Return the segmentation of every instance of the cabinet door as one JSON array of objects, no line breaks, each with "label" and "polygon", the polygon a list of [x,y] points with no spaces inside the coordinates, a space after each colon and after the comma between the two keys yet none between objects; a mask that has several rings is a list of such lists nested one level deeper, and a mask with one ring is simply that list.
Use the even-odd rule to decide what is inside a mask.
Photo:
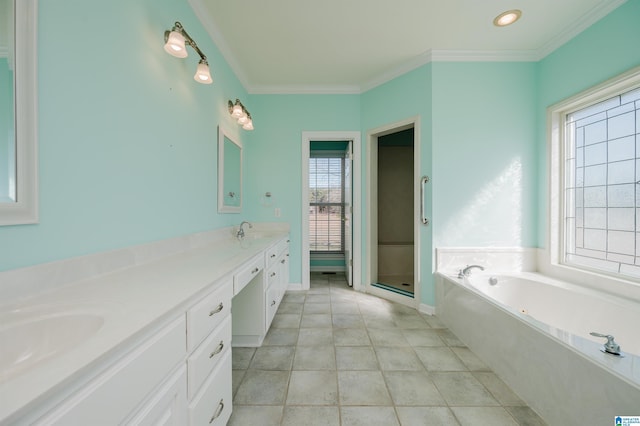
[{"label": "cabinet door", "polygon": [[278,302],[280,290],[278,285],[275,283],[270,286],[266,292],[265,303],[266,327],[265,334],[269,329],[272,321],[278,308],[279,304]]},{"label": "cabinet door", "polygon": [[117,425],[138,408],[153,390],[157,388],[178,364],[184,361],[186,344],[185,331],[186,327],[184,315],[180,317],[148,339],[122,358],[113,366],[103,372],[85,387],[38,421],[35,425]]},{"label": "cabinet door", "polygon": [[211,374],[204,383],[203,387],[193,399],[189,405],[189,409],[190,425],[195,426],[207,425],[220,426],[226,425],[232,410],[232,378],[231,351],[228,351],[218,366]]},{"label": "cabinet door", "polygon": [[136,426],[181,426],[186,424],[188,418],[187,411],[187,382],[186,369],[183,364],[160,388],[156,394],[129,420],[125,420],[122,424]]}]

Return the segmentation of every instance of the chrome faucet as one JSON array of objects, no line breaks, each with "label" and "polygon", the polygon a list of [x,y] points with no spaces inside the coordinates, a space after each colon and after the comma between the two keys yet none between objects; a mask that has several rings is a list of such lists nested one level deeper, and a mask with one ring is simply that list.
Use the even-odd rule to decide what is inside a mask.
[{"label": "chrome faucet", "polygon": [[607,338],[607,342],[603,345],[603,352],[611,354],[620,356],[622,355],[620,346],[614,341],[614,336],[610,335],[607,335],[595,332],[591,332],[590,335],[597,337]]},{"label": "chrome faucet", "polygon": [[473,268],[477,268],[481,270],[482,271],[484,271],[484,267],[483,267],[479,265],[468,265],[464,268],[459,270],[458,277],[458,278],[462,278],[467,277],[470,275]]},{"label": "chrome faucet", "polygon": [[247,224],[251,230],[252,226],[252,224],[246,221],[243,221],[240,225],[238,230],[236,234],[237,239],[241,239],[245,237],[245,232],[243,228],[244,225]]}]

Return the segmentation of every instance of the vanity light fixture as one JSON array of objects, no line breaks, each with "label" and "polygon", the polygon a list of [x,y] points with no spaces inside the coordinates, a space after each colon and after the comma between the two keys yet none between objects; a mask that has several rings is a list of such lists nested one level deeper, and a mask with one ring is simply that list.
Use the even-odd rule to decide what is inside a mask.
[{"label": "vanity light fixture", "polygon": [[242,126],[246,130],[252,130],[254,129],[251,116],[249,112],[244,106],[238,98],[234,104],[230,99],[228,102],[228,109],[230,114],[233,118],[237,119],[238,124]]},{"label": "vanity light fixture", "polygon": [[164,50],[171,55],[180,58],[184,58],[188,56],[188,53],[186,47],[188,45],[192,47],[200,57],[196,72],[194,76],[194,80],[202,84],[210,84],[213,82],[206,56],[204,54],[199,48],[196,43],[188,34],[180,22],[176,21],[171,31],[165,31],[164,36],[165,41]]},{"label": "vanity light fixture", "polygon": [[520,18],[522,14],[521,10],[515,9],[514,10],[510,10],[502,13],[496,17],[493,21],[494,26],[503,27],[513,24]]}]

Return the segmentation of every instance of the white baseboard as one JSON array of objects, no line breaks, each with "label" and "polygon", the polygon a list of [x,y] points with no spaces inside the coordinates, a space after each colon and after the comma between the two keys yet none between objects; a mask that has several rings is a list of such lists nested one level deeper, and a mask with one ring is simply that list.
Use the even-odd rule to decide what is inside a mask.
[{"label": "white baseboard", "polygon": [[289,283],[288,288],[287,286],[287,291],[300,291],[304,290],[303,287],[302,283]]},{"label": "white baseboard", "polygon": [[418,308],[419,312],[432,316],[436,314],[436,310],[435,306],[428,305],[423,303],[421,303]]}]

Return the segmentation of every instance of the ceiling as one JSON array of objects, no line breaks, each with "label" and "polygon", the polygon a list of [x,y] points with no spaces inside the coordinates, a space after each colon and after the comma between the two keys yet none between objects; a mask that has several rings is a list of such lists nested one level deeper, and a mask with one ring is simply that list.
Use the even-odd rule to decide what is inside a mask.
[{"label": "ceiling", "polygon": [[[360,93],[430,61],[442,60],[529,61],[539,60],[626,1],[622,0],[291,0],[188,0],[191,6],[242,83],[250,93]],[[509,9],[522,9],[522,18],[510,27],[499,28],[493,25],[493,18]]]}]

